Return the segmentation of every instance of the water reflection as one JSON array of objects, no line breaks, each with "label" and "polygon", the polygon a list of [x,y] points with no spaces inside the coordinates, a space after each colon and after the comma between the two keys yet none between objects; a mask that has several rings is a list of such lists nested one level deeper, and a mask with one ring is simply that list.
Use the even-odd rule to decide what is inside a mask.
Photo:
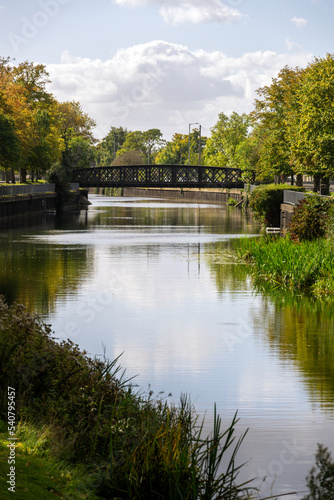
[{"label": "water reflection", "polygon": [[304,487],[304,479],[312,463],[317,441],[334,446],[333,425],[333,348],[333,309],[303,300],[254,291],[245,266],[237,264],[231,255],[231,241],[240,234],[257,234],[258,229],[247,216],[236,209],[214,205],[176,204],[159,201],[90,196],[93,205],[75,220],[58,222],[52,227],[3,233],[0,239],[0,291],[10,299],[24,302],[32,309],[42,313],[59,338],[69,337],[93,355],[102,354],[104,345],[108,357],[114,358],[123,352],[122,363],[130,376],[138,374],[137,382],[142,389],[164,390],[178,400],[182,391],[190,394],[199,413],[206,412],[209,425],[214,401],[227,422],[237,409],[241,418],[240,431],[251,428],[240,454],[241,461],[253,459],[246,475],[261,475],[264,469],[270,478],[269,465],[277,462],[286,445],[298,447],[292,463],[278,474],[276,491],[281,493]]},{"label": "water reflection", "polygon": [[[28,229],[10,231],[2,234],[0,240],[0,293],[5,296],[8,304],[15,302],[22,303],[31,311],[45,316],[55,311],[57,301],[60,297],[75,293],[83,279],[87,278],[92,271],[94,259],[92,249],[75,246],[49,245],[46,240],[42,243],[40,239],[42,234],[54,234],[56,230],[49,228],[56,226],[56,221],[52,220],[42,232],[40,228],[33,227]],[[39,243],[35,243],[34,238],[38,238]]]},{"label": "water reflection", "polygon": [[320,405],[324,409],[333,411],[334,387],[334,310],[332,306],[317,300],[299,296],[292,296],[287,294],[281,295],[277,293],[263,297],[263,317],[255,319],[256,329],[268,342],[271,347],[281,358],[293,361],[303,375],[304,382],[310,393],[311,401],[316,405]]}]

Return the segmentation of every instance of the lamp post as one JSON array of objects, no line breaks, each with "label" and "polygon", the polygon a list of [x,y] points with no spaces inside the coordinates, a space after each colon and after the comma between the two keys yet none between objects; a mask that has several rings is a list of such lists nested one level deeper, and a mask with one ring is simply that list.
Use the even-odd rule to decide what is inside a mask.
[{"label": "lamp post", "polygon": [[201,162],[201,126],[198,122],[194,122],[189,124],[188,144],[188,163],[190,166],[190,137],[191,125],[199,125],[199,166]]}]

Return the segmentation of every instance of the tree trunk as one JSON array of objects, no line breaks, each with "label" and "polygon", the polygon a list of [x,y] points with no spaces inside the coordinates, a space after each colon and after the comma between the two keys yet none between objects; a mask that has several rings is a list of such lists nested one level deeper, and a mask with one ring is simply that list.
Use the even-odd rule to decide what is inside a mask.
[{"label": "tree trunk", "polygon": [[321,179],[320,190],[320,194],[322,195],[329,196],[330,181],[329,177],[325,177]]},{"label": "tree trunk", "polygon": [[31,181],[33,184],[34,180],[34,172],[32,169],[31,174]]},{"label": "tree trunk", "polygon": [[8,170],[6,170],[5,173],[5,182],[7,183],[11,182],[10,181],[11,172]]},{"label": "tree trunk", "polygon": [[13,169],[11,171],[11,181],[14,185],[16,182],[15,177],[15,173]]},{"label": "tree trunk", "polygon": [[298,187],[302,187],[303,185],[303,175],[301,174],[297,174],[296,184]]},{"label": "tree trunk", "polygon": [[27,172],[25,168],[21,168],[20,171],[20,183],[26,183],[27,181]]},{"label": "tree trunk", "polygon": [[316,193],[320,190],[320,176],[319,174],[315,174],[313,180],[313,192]]},{"label": "tree trunk", "polygon": [[291,186],[295,185],[294,184],[294,177],[295,176],[291,175]]}]

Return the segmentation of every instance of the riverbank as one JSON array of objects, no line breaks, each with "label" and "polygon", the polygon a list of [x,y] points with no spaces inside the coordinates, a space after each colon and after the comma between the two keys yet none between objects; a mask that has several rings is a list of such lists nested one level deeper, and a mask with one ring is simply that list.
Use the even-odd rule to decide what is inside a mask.
[{"label": "riverbank", "polygon": [[322,299],[334,300],[334,263],[333,242],[323,238],[311,241],[303,241],[297,244],[287,237],[274,239],[270,237],[244,238],[235,242],[235,249],[238,257],[248,265],[256,287],[266,286],[270,288],[281,288],[289,291],[300,292]]},{"label": "riverbank", "polygon": [[[138,394],[118,365],[118,359],[112,362],[89,357],[70,341],[56,342],[49,327],[19,305],[8,306],[0,299],[1,326],[0,357],[3,369],[0,375],[1,387],[8,387],[6,397],[1,400],[1,415],[7,417],[8,460],[0,465],[6,468],[13,484],[8,485],[21,494],[20,498],[33,498],[25,495],[24,482],[21,474],[22,458],[19,442],[33,456],[37,448],[47,457],[63,465],[54,476],[45,479],[44,486],[36,483],[34,487],[43,487],[59,496],[63,493],[59,481],[68,464],[69,471],[79,467],[87,480],[85,488],[101,498],[119,498],[124,499],[147,498],[213,498],[217,495],[228,495],[232,498],[250,498],[251,487],[247,484],[239,485],[235,482],[239,468],[233,463],[244,436],[233,442],[237,419],[235,415],[228,429],[222,430],[220,417],[215,412],[212,434],[208,437],[202,437],[202,427],[186,397],[182,397],[178,406],[161,399],[153,399],[151,394]],[[231,457],[222,473],[217,472],[226,453]],[[64,487],[72,485],[64,479]],[[48,465],[43,461],[41,472]],[[75,498],[95,498],[83,495]]]},{"label": "riverbank", "polygon": [[44,183],[36,183],[38,184],[14,185],[0,185],[0,227],[16,226],[23,222],[22,219],[32,218],[46,214],[54,215],[61,212],[78,211],[83,208],[86,208],[89,203],[87,199],[88,190],[80,189],[78,184],[70,186],[70,190],[67,199],[60,200],[60,196],[56,191],[54,184]]}]

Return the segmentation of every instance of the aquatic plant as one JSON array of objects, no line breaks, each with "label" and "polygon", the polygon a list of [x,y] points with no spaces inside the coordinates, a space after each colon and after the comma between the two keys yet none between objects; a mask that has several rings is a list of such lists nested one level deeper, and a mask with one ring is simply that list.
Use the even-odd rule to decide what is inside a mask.
[{"label": "aquatic plant", "polygon": [[289,290],[297,290],[309,293],[320,294],[323,289],[320,284],[325,283],[328,295],[332,295],[333,287],[328,284],[334,282],[334,260],[333,247],[330,241],[323,239],[312,241],[306,241],[296,244],[288,238],[280,238],[273,240],[267,237],[260,238],[242,238],[235,241],[235,249],[238,256],[250,265],[250,270],[255,284],[268,283],[273,287],[282,287]]}]

